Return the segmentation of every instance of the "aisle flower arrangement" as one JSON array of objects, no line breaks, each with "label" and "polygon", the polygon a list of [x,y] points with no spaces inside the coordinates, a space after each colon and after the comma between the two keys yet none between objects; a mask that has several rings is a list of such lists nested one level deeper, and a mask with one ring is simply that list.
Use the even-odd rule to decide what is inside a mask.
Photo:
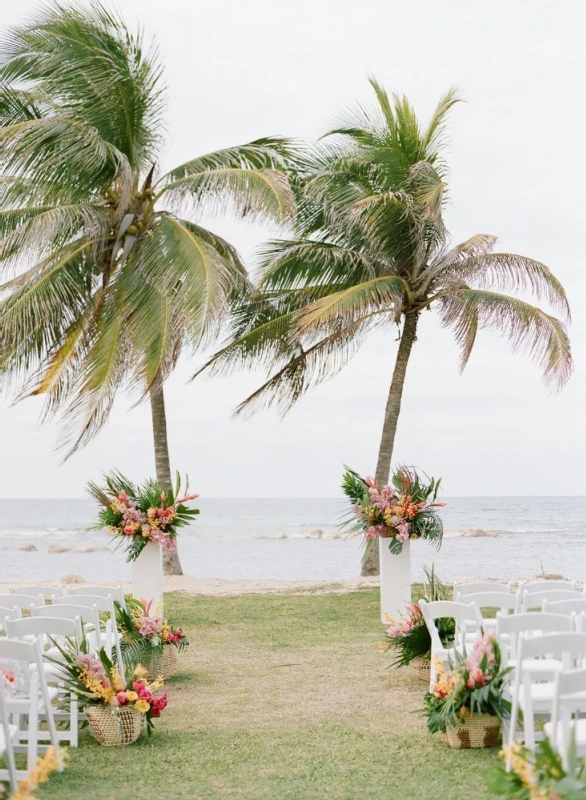
[{"label": "aisle flower arrangement", "polygon": [[[419,606],[417,602],[406,606],[405,614],[399,618],[388,617],[389,626],[386,630],[385,640],[379,643],[379,649],[384,652],[390,652],[393,656],[392,667],[401,667],[411,665],[422,678],[429,680],[429,670],[431,650],[431,637]],[[438,579],[432,566],[431,570],[424,568],[426,576],[423,598],[428,602],[447,600],[450,596],[450,589]],[[455,636],[455,621],[451,619],[438,619],[436,623],[441,641],[447,646],[451,645]]]},{"label": "aisle flower arrangement", "polygon": [[104,487],[91,482],[88,485],[88,493],[100,504],[99,522],[95,529],[107,529],[117,538],[127,552],[127,562],[136,560],[148,542],[158,543],[164,549],[172,551],[176,549],[177,530],[190,524],[195,516],[200,513],[198,509],[186,507],[185,503],[198,497],[198,494],[187,494],[188,486],[181,497],[181,483],[178,475],[175,488],[162,491],[155,480],[149,479],[142,485],[135,485],[117,471],[104,477]]},{"label": "aisle flower arrangement", "polygon": [[394,554],[401,553],[404,543],[411,539],[429,539],[439,550],[443,535],[443,524],[436,510],[446,504],[436,501],[441,481],[433,478],[427,483],[422,479],[414,468],[402,466],[394,473],[390,485],[382,485],[377,483],[370,477],[363,478],[354,471],[347,467],[342,482],[342,488],[352,505],[353,516],[345,525],[353,533],[362,533],[367,540],[379,538],[389,539],[389,550]]},{"label": "aisle flower arrangement", "polygon": [[86,643],[80,648],[71,640],[64,645],[54,642],[62,657],[49,659],[60,669],[59,678],[63,685],[77,697],[80,710],[85,710],[88,722],[97,740],[102,744],[129,744],[137,739],[145,725],[150,736],[153,729],[153,722],[167,706],[167,694],[160,692],[164,682],[159,679],[151,682],[147,681],[147,670],[140,665],[134,669],[132,685],[129,689],[118,668],[110,659],[104,648],[99,649],[96,657],[89,654]]},{"label": "aisle flower arrangement", "polygon": [[[502,720],[510,717],[511,704],[502,694],[511,668],[503,668],[499,644],[491,635],[477,637],[469,657],[460,656],[456,665],[447,671],[438,659],[436,666],[437,676],[435,683],[425,695],[424,708],[428,729],[432,734],[440,731],[446,733],[450,746],[491,746],[496,744]],[[456,735],[460,726],[470,728],[483,718],[493,718],[487,721],[491,732],[488,738],[483,738],[480,744],[465,744],[466,737]]]},{"label": "aisle flower arrangement", "polygon": [[121,644],[122,658],[126,664],[142,664],[152,676],[162,671],[164,678],[171,677],[173,666],[176,666],[176,658],[166,659],[165,653],[179,653],[190,644],[181,627],[172,627],[167,618],[161,615],[159,608],[152,610],[152,600],[128,598],[125,606],[118,602],[114,601],[117,628],[122,635]]},{"label": "aisle flower arrangement", "polygon": [[[50,745],[43,756],[39,757],[38,762],[35,766],[30,769],[26,779],[18,782],[17,789],[6,800],[35,800],[35,793],[37,789],[49,780],[51,774],[59,770],[65,762],[68,754],[61,748],[57,753],[54,748]],[[0,784],[0,799],[6,797],[2,784]]]},{"label": "aisle flower arrangement", "polygon": [[485,772],[488,790],[494,795],[509,800],[584,800],[586,796],[586,759],[577,759],[573,751],[569,753],[567,771],[563,765],[560,756],[554,751],[549,740],[545,738],[537,744],[537,753],[533,754],[518,741],[510,748],[503,748],[501,755],[504,761],[511,760],[511,770],[507,771],[504,766],[493,767]]}]

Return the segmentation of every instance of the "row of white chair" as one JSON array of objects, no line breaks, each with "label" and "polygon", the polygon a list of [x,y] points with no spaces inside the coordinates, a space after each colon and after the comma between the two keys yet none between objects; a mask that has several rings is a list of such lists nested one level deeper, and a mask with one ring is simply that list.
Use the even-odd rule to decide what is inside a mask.
[{"label": "row of white chair", "polygon": [[[59,739],[52,702],[58,694],[57,688],[49,686],[39,639],[25,641],[2,637],[0,641],[0,664],[8,665],[11,671],[0,669],[0,755],[5,757],[8,767],[0,770],[0,780],[9,780],[12,790],[16,792],[18,781],[26,779],[31,769],[36,766],[40,751],[51,745],[57,754],[60,770],[62,766],[59,748]],[[15,753],[26,753],[26,769],[16,769]],[[48,730],[41,730],[40,722],[45,722]]]},{"label": "row of white chair", "polygon": [[[561,671],[586,667],[586,613],[572,601],[545,604],[549,611],[514,613],[498,612],[493,631],[500,645],[504,666],[512,666],[513,672],[507,692],[512,704],[512,716],[509,724],[505,725],[505,740],[512,744],[517,734],[517,725],[522,716],[522,734],[525,745],[533,751],[540,734],[536,729],[536,720],[540,718],[550,722],[546,729],[554,736],[561,753],[565,752],[571,721],[565,711],[562,720],[560,710],[555,711],[559,698],[568,693],[563,682],[558,686]],[[458,654],[464,655],[470,651],[473,637],[466,628],[472,624],[480,633],[485,631],[485,623],[472,594],[465,598],[468,602],[441,601],[428,603],[420,600],[420,606],[432,640],[432,667],[431,684],[436,680],[435,666],[437,657],[447,668],[456,661]],[[453,618],[456,623],[456,638],[453,645],[442,644],[436,624],[437,619]],[[586,754],[586,721],[575,725],[576,744],[579,752]],[[586,709],[586,683],[582,683],[583,698],[574,698],[574,711]],[[574,687],[579,678],[572,678]]]},{"label": "row of white chair", "polygon": [[578,591],[576,581],[539,581],[533,583],[521,584],[516,592],[512,593],[512,583],[502,584],[486,582],[480,582],[454,585],[454,600],[466,602],[475,601],[482,607],[495,607],[504,612],[523,612],[536,609],[541,609],[545,600],[549,603],[553,602],[570,600],[583,604],[582,610],[586,610],[586,594],[582,591]]}]

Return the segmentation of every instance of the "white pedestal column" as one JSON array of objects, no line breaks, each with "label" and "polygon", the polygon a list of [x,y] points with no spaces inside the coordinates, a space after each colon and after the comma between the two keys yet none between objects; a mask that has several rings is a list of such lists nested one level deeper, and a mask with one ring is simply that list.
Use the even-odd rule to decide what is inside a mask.
[{"label": "white pedestal column", "polygon": [[396,617],[404,615],[405,606],[411,602],[410,548],[410,541],[403,544],[402,552],[398,555],[391,554],[388,549],[389,539],[379,538],[381,621],[386,622],[385,615]]},{"label": "white pedestal column", "polygon": [[132,571],[132,593],[135,598],[148,600],[152,598],[153,602],[151,610],[152,614],[159,603],[162,609],[163,591],[163,580],[162,549],[160,545],[149,542],[144,548],[138,558],[133,562]]}]

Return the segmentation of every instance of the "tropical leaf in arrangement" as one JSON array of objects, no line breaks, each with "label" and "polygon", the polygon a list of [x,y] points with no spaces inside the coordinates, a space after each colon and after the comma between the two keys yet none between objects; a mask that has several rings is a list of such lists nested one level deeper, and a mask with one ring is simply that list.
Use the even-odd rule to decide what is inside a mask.
[{"label": "tropical leaf in arrangement", "polygon": [[159,390],[182,352],[208,343],[216,335],[237,299],[252,291],[238,252],[226,240],[198,224],[202,213],[230,211],[244,217],[282,223],[293,215],[296,198],[281,167],[294,155],[293,144],[274,136],[192,159],[165,174],[159,174],[166,93],[157,50],[127,28],[119,16],[96,1],[88,5],[42,8],[28,23],[7,33],[0,50],[0,146],[3,156],[0,183],[0,361],[3,388],[14,395],[41,394],[46,397],[46,416],[62,411],[65,424],[62,442],[69,454],[89,441],[106,421],[119,390],[129,390],[137,402]]}]

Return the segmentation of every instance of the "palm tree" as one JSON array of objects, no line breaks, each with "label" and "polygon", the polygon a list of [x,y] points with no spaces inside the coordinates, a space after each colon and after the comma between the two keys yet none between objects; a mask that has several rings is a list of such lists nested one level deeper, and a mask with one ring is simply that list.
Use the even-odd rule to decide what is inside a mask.
[{"label": "palm tree", "polygon": [[[150,397],[158,483],[163,487],[172,485],[163,386],[181,353],[213,338],[235,299],[250,290],[246,270],[237,252],[228,242],[196,222],[202,211],[231,209],[245,217],[284,220],[295,204],[286,176],[278,169],[288,145],[279,138],[265,139],[197,157],[160,176],[165,91],[157,52],[126,28],[123,21],[96,2],[90,6],[63,8],[55,4],[24,26],[10,32],[0,48],[0,266],[3,282],[0,291],[0,370],[3,386],[18,396],[45,395],[45,414],[61,413],[65,423],[62,443],[68,456],[91,439],[105,423],[119,390],[129,390],[137,401]],[[167,571],[181,572],[177,557],[165,564]]]},{"label": "palm tree", "polygon": [[[423,309],[436,309],[443,325],[451,327],[461,351],[461,369],[468,362],[479,328],[492,328],[507,336],[514,351],[523,351],[542,367],[546,381],[562,386],[571,373],[570,345],[564,323],[540,308],[502,291],[530,290],[565,318],[570,318],[564,288],[545,265],[524,256],[494,252],[496,237],[480,234],[450,248],[441,213],[446,200],[447,169],[442,154],[448,113],[458,99],[453,89],[441,99],[427,126],[423,129],[406,97],[389,96],[377,82],[371,79],[377,102],[373,109],[361,107],[334,129],[293,178],[299,196],[296,239],[270,241],[262,255],[262,273],[256,294],[237,315],[232,340],[201,369],[220,374],[252,359],[270,371],[268,380],[239,406],[238,413],[275,405],[284,413],[310,388],[336,374],[356,351],[367,333],[376,330],[399,331],[399,346],[386,405],[375,476],[378,483],[388,481],[407,368]],[[378,573],[378,550],[370,547],[363,561],[363,574]]]}]

